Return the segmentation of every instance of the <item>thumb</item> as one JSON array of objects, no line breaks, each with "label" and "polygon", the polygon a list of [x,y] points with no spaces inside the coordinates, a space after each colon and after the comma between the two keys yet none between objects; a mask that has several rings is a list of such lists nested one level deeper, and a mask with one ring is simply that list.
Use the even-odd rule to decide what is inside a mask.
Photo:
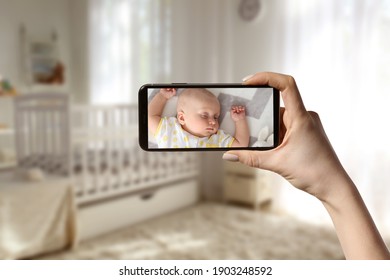
[{"label": "thumb", "polygon": [[239,150],[233,150],[225,153],[223,155],[222,159],[233,162],[239,162],[248,166],[258,168],[270,170],[271,168],[269,160],[269,151],[261,151]]}]

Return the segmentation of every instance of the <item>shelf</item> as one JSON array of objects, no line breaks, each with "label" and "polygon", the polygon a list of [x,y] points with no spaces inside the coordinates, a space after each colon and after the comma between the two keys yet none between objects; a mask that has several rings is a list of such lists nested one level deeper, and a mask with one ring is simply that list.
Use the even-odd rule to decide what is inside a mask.
[{"label": "shelf", "polygon": [[13,136],[14,134],[14,130],[10,128],[3,128],[5,129],[0,128],[0,135],[6,135]]},{"label": "shelf", "polygon": [[0,95],[0,99],[4,99],[2,98],[6,99],[7,98],[11,99],[15,97],[17,95],[10,95],[6,94],[8,95],[3,94],[5,95]]}]

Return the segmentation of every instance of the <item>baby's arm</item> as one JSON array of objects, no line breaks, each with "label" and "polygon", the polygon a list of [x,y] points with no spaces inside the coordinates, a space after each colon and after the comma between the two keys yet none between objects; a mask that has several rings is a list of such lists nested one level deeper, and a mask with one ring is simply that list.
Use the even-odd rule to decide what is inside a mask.
[{"label": "baby's arm", "polygon": [[246,119],[245,108],[244,106],[232,106],[231,111],[231,117],[235,124],[235,133],[234,137],[235,139],[233,143],[232,142],[232,147],[247,147],[249,144],[249,136],[250,138],[248,124]]},{"label": "baby's arm", "polygon": [[163,88],[155,95],[151,101],[148,106],[148,126],[150,131],[154,134],[155,134],[161,119],[161,116],[165,106],[167,100],[174,96],[176,93],[176,89],[172,88]]}]

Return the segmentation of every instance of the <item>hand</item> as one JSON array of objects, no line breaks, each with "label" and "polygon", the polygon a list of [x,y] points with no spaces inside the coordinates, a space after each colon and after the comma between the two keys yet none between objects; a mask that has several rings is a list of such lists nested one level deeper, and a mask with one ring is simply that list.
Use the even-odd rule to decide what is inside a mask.
[{"label": "hand", "polygon": [[176,95],[176,89],[174,88],[164,88],[160,89],[159,93],[164,96],[167,100]]},{"label": "hand", "polygon": [[272,150],[268,151],[229,151],[224,155],[224,159],[240,162],[249,166],[260,168],[276,172],[284,177],[296,187],[314,195],[321,200],[325,199],[332,190],[332,180],[342,177],[344,180],[347,176],[332,147],[324,131],[319,117],[316,113],[306,111],[296,84],[294,79],[290,76],[273,73],[258,73],[245,82],[245,84],[252,85],[268,85],[276,88],[280,90],[286,108],[281,108],[281,142],[279,146]]},{"label": "hand", "polygon": [[324,131],[318,114],[306,111],[294,79],[290,76],[273,73],[259,73],[246,80],[245,84],[256,85],[268,85],[280,90],[285,106],[281,111],[281,144],[273,150],[265,151],[229,151],[223,155],[226,160],[239,161],[247,165],[273,171],[283,176],[296,187],[313,195],[322,201],[332,220],[345,255],[347,259],[390,259],[390,254],[371,217],[356,187],[340,163]]},{"label": "hand", "polygon": [[244,106],[232,106],[230,111],[231,117],[234,122],[245,119],[246,115],[245,108]]}]

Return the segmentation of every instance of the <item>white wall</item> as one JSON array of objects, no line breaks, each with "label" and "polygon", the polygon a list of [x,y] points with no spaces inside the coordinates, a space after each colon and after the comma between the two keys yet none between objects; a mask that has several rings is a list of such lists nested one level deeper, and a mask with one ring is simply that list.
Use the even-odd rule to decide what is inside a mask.
[{"label": "white wall", "polygon": [[89,64],[89,56],[88,13],[88,0],[67,0],[69,3],[69,20],[70,48],[70,60],[71,69],[70,74],[72,82],[72,96],[74,102],[81,103],[87,103],[89,99],[89,72],[88,68]]},{"label": "white wall", "polygon": [[[0,0],[0,32],[1,36],[0,53],[0,72],[5,77],[11,80],[18,89],[23,91],[28,90],[21,67],[21,47],[20,28],[24,24],[28,36],[40,39],[49,39],[53,32],[57,32],[59,43],[59,50],[61,58],[66,65],[67,69],[71,69],[69,48],[70,40],[68,24],[69,20],[69,5],[68,0],[35,0],[31,1],[19,0]],[[66,75],[67,85],[71,85],[70,77]]]},{"label": "white wall", "polygon": [[48,39],[54,30],[58,34],[60,58],[64,61],[66,68],[65,78],[66,82],[65,89],[71,93],[73,99],[77,101],[86,101],[88,97],[88,35],[87,31],[88,25],[88,10],[87,8],[88,0],[0,0],[0,32],[1,36],[0,53],[0,73],[5,77],[9,79],[18,90],[24,92],[29,90],[24,78],[24,74],[22,68],[20,29],[23,24],[26,27],[27,35],[35,38]]},{"label": "white wall", "polygon": [[239,0],[232,0],[231,9],[232,7],[232,19],[230,35],[233,48],[233,78],[240,79],[249,74],[261,71],[268,71],[283,72],[283,50],[282,46],[284,43],[283,37],[285,32],[282,8],[283,4],[283,0],[261,1],[261,10],[257,18],[250,22],[243,21],[238,14],[238,7],[241,1]]},{"label": "white wall", "polygon": [[[14,87],[22,94],[33,90],[26,81],[22,65],[22,49],[20,28],[25,25],[26,33],[30,37],[44,40],[49,39],[52,33],[56,32],[58,36],[58,43],[60,59],[65,63],[65,85],[61,88],[56,88],[53,90],[64,90],[70,93],[71,97],[74,101],[79,103],[88,101],[88,37],[87,30],[88,26],[87,17],[88,12],[87,7],[88,0],[0,0],[0,74],[5,78],[9,79]],[[0,124],[4,124],[8,127],[13,127],[13,99],[9,97],[0,97]],[[0,133],[0,153],[6,151],[14,151],[14,146],[12,135]]]},{"label": "white wall", "polygon": [[196,1],[186,0],[173,0],[172,5],[174,10],[173,27],[173,66],[173,78],[178,81],[203,82],[240,82],[243,77],[254,72],[267,70],[281,72],[283,68],[283,55],[282,48],[284,33],[284,25],[282,9],[283,1],[279,0],[267,1],[262,1],[259,17],[250,22],[243,21],[240,17],[238,11],[241,0],[200,0]]},{"label": "white wall", "polygon": [[227,81],[226,77],[230,76],[228,67],[222,68],[220,64],[226,65],[227,61],[225,58],[230,56],[229,37],[225,34],[226,27],[229,23],[230,9],[229,5],[220,5],[221,2],[226,3],[230,2],[217,0],[212,1],[202,0],[195,1],[189,0],[173,0],[172,5],[173,10],[172,27],[172,79],[176,82],[222,82]]},{"label": "white wall", "polygon": [[[53,32],[58,34],[60,58],[66,64],[66,86],[72,88],[72,78],[70,75],[72,66],[70,56],[70,44],[69,23],[70,19],[69,14],[69,0],[34,0],[30,1],[20,0],[0,0],[0,74],[5,78],[9,79],[19,92],[25,92],[29,91],[22,68],[22,56],[21,35],[20,30],[23,24],[29,36],[40,39],[49,39]],[[7,97],[0,97],[0,123],[13,127],[12,99]],[[12,138],[8,136],[0,137],[0,148],[9,148],[12,144]]]}]

